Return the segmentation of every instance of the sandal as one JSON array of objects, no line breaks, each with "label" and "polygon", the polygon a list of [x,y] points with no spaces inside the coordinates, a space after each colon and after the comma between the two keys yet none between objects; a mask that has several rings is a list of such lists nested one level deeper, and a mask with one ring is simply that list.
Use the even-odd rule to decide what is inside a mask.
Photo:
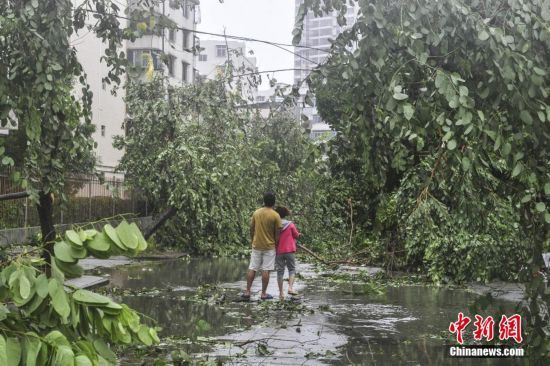
[{"label": "sandal", "polygon": [[295,296],[299,295],[299,293],[293,290],[292,291],[288,291],[288,294],[291,295]]},{"label": "sandal", "polygon": [[243,300],[250,300],[251,296],[249,293],[249,295],[245,295],[244,293],[240,295],[240,298]]},{"label": "sandal", "polygon": [[266,294],[266,296],[264,297],[259,298],[262,300],[269,300],[273,299],[273,296],[270,294]]}]

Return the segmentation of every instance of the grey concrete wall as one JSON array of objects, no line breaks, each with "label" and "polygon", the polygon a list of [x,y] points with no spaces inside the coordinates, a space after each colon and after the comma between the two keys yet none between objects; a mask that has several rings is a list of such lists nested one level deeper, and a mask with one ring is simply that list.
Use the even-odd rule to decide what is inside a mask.
[{"label": "grey concrete wall", "polygon": [[[29,243],[36,234],[40,233],[40,227],[28,227],[26,228],[20,228],[0,230],[0,246],[4,247],[12,245],[19,245]],[[128,218],[128,222],[136,222],[141,229],[147,227],[152,221],[152,216],[145,216],[147,217],[135,218]],[[85,223],[80,224],[70,224],[56,225],[56,230],[58,234],[63,233],[67,230],[77,226],[89,225]],[[109,220],[92,225],[98,229],[108,222],[115,226],[121,221],[119,220]]]}]

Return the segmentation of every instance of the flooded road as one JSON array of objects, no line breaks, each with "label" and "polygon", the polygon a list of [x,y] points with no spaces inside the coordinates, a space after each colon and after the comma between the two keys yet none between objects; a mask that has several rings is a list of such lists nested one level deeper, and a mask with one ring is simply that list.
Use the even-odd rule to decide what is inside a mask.
[{"label": "flooded road", "polygon": [[[120,300],[157,321],[166,342],[160,346],[156,357],[168,357],[172,352],[207,359],[220,359],[229,364],[256,365],[448,365],[516,365],[519,361],[508,359],[451,359],[446,356],[444,345],[450,335],[448,331],[449,323],[456,320],[458,312],[469,313],[468,307],[478,295],[463,290],[417,285],[403,285],[378,288],[366,287],[364,283],[345,280],[336,281],[318,272],[310,265],[301,265],[299,270],[303,278],[299,279],[295,287],[300,293],[300,298],[259,302],[254,296],[251,302],[238,302],[238,296],[244,286],[244,275],[247,268],[247,260],[197,258],[185,261],[179,260],[138,264],[105,271],[110,274],[112,294]],[[136,359],[129,353],[122,361],[126,365],[140,365],[144,358]],[[273,275],[268,292],[277,297],[276,281]],[[260,277],[255,280],[253,291],[260,292]],[[501,303],[506,309],[512,309],[512,303]]]}]

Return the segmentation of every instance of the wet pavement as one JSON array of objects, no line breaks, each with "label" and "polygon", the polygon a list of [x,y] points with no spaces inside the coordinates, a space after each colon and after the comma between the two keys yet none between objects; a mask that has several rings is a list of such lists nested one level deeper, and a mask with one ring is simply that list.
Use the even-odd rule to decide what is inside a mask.
[{"label": "wet pavement", "polygon": [[[294,288],[300,292],[300,297],[284,301],[258,301],[261,279],[257,276],[253,288],[254,295],[251,302],[238,302],[239,294],[245,286],[244,280],[247,264],[245,260],[197,258],[185,261],[181,260],[136,264],[109,270],[113,296],[157,321],[162,330],[161,335],[169,340],[160,347],[165,357],[173,351],[184,352],[196,357],[220,358],[229,364],[256,365],[350,365],[448,365],[512,365],[520,363],[510,359],[451,359],[446,356],[444,345],[450,338],[449,323],[456,320],[458,312],[468,313],[468,306],[479,296],[470,291],[421,285],[406,285],[381,289],[371,288],[360,282],[334,281],[311,266],[302,264],[299,268],[302,279],[298,279]],[[496,305],[512,311],[514,303],[498,301],[488,314],[496,315]],[[123,360],[122,365],[139,365],[143,360],[133,359],[130,351]],[[278,291],[274,273],[267,291],[277,297]],[[360,267],[359,271],[374,274],[377,269]],[[358,268],[344,269],[357,272]]]}]

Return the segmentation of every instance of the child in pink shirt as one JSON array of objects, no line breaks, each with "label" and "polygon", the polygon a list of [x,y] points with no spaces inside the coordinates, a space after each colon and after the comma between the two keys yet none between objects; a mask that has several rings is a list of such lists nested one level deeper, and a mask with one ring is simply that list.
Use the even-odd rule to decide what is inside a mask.
[{"label": "child in pink shirt", "polygon": [[279,243],[276,249],[275,267],[277,272],[277,277],[279,289],[279,296],[281,300],[284,299],[283,290],[283,278],[285,267],[288,268],[289,276],[289,280],[288,295],[299,295],[293,289],[296,267],[295,259],[296,245],[296,238],[300,235],[294,223],[285,219],[290,213],[287,207],[282,206],[276,208],[276,211],[282,219],[282,228],[280,234]]}]

